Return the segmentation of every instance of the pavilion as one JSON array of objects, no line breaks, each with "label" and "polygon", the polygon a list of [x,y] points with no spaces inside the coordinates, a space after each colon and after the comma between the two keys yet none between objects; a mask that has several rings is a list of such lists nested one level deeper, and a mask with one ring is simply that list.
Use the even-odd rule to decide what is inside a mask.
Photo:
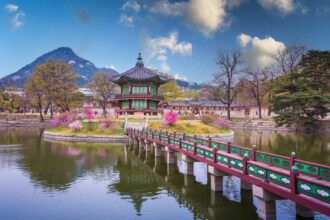
[{"label": "pavilion", "polygon": [[123,73],[113,77],[112,81],[120,86],[121,90],[120,94],[116,96],[116,100],[120,108],[115,110],[118,115],[155,115],[162,114],[163,110],[159,106],[159,102],[163,99],[158,94],[158,89],[161,84],[168,82],[168,79],[160,75],[155,71],[145,67],[142,60],[141,53],[139,53],[135,67],[132,68]]}]

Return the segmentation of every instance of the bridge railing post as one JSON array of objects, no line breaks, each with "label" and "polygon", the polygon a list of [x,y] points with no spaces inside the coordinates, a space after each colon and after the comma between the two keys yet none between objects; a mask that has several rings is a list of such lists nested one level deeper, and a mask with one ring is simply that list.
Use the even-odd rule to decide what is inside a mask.
[{"label": "bridge railing post", "polygon": [[256,152],[257,146],[255,145],[253,145],[251,153],[251,160],[254,161],[256,160]]},{"label": "bridge railing post", "polygon": [[176,138],[176,132],[175,130],[173,134],[174,138]]},{"label": "bridge railing post", "polygon": [[216,155],[217,151],[217,149],[215,148],[213,148],[213,162],[216,163],[217,161]]},{"label": "bridge railing post", "polygon": [[249,159],[249,157],[247,153],[245,153],[243,157],[243,174],[246,175],[247,175],[247,162]]},{"label": "bridge railing post", "polygon": [[193,146],[194,155],[196,155],[197,151],[197,143],[195,142]]},{"label": "bridge railing post", "polygon": [[179,138],[179,148],[182,148],[182,138]]},{"label": "bridge railing post", "polygon": [[167,141],[169,145],[170,143],[170,137],[167,133]]},{"label": "bridge railing post", "polygon": [[290,158],[290,183],[291,193],[295,194],[297,193],[297,189],[296,185],[297,187],[296,180],[298,178],[296,178],[298,174],[298,169],[294,164],[296,156],[295,152],[292,152]]},{"label": "bridge railing post", "polygon": [[229,140],[227,143],[227,153],[230,153],[230,148],[231,142]]},{"label": "bridge railing post", "polygon": [[183,132],[182,139],[183,140],[185,141],[186,139],[185,138],[186,134],[184,133]]},{"label": "bridge railing post", "polygon": [[208,147],[211,148],[211,141],[212,141],[211,137],[208,137]]}]

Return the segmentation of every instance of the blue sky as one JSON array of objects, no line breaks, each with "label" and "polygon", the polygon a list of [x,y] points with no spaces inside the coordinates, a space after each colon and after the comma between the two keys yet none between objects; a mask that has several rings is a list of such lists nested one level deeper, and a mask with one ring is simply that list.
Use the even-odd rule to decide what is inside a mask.
[{"label": "blue sky", "polygon": [[271,54],[293,43],[303,44],[308,48],[324,50],[330,50],[330,1],[326,0],[193,0],[180,1],[160,0],[55,0],[51,1],[39,0],[18,0],[14,1],[0,0],[0,77],[16,71],[39,56],[45,53],[62,46],[70,47],[79,55],[91,61],[98,67],[114,66],[117,71],[122,72],[134,65],[137,55],[141,51],[146,65],[191,81],[200,82],[210,81],[217,68],[215,62],[217,50],[227,50],[242,49],[251,64],[264,67],[272,64]]}]

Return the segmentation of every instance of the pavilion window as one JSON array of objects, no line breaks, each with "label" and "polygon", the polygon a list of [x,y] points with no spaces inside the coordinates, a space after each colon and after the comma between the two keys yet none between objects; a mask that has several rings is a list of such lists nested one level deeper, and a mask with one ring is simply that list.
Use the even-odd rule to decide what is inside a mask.
[{"label": "pavilion window", "polygon": [[150,102],[150,109],[154,109],[153,110],[157,109],[157,103],[155,102]]},{"label": "pavilion window", "polygon": [[154,86],[150,86],[150,95],[152,96],[156,96],[157,94],[157,88]]},{"label": "pavilion window", "polygon": [[135,94],[147,94],[148,92],[148,88],[146,87],[141,87],[143,86],[137,87],[139,86],[136,86],[132,87],[132,93]]},{"label": "pavilion window", "polygon": [[129,87],[130,86],[126,85],[124,87],[123,85],[123,89],[122,94],[124,95],[128,95],[129,93]]},{"label": "pavilion window", "polygon": [[133,100],[132,103],[132,108],[136,110],[142,110],[147,108],[147,102],[144,100]]},{"label": "pavilion window", "polygon": [[122,102],[122,109],[128,109],[129,107],[129,101],[127,100],[123,101]]}]

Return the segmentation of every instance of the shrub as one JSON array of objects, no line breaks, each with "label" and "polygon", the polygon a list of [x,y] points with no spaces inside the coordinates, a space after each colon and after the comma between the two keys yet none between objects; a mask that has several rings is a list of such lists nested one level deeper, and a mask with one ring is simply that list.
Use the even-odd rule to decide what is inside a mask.
[{"label": "shrub", "polygon": [[189,112],[184,112],[178,117],[182,120],[196,120],[197,118],[198,117],[194,114]]},{"label": "shrub", "polygon": [[177,114],[172,111],[169,111],[171,112],[167,112],[165,115],[164,122],[164,124],[169,125],[173,125],[177,120]]},{"label": "shrub", "polygon": [[82,123],[81,125],[80,121],[76,121],[71,123],[67,126],[71,129],[74,130],[80,130],[82,127]]},{"label": "shrub", "polygon": [[51,121],[51,125],[52,127],[56,127],[60,125],[62,126],[66,126],[73,122],[75,119],[75,115],[69,112],[65,112],[55,116]]},{"label": "shrub", "polygon": [[217,118],[213,115],[208,114],[204,114],[200,116],[200,119],[203,123],[208,124],[212,124],[216,119]]},{"label": "shrub", "polygon": [[230,121],[228,119],[224,118],[218,118],[214,121],[214,125],[221,128],[229,128],[230,124]]},{"label": "shrub", "polygon": [[103,131],[108,128],[114,127],[117,123],[117,122],[110,120],[103,120],[99,122],[99,128],[102,132]]}]

